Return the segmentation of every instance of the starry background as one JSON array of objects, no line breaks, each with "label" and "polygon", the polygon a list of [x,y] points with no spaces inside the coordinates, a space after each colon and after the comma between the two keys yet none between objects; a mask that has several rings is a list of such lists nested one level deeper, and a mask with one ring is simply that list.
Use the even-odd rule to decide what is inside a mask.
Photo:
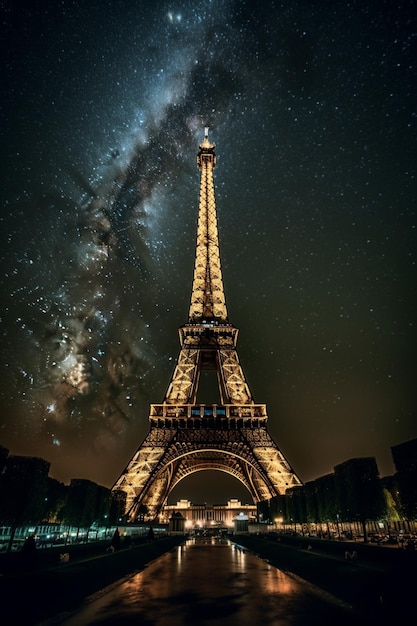
[{"label": "starry background", "polygon": [[[218,155],[215,178],[224,282],[230,321],[240,329],[238,352],[256,402],[267,402],[270,432],[301,479],[306,482],[331,471],[336,464],[357,456],[375,456],[382,476],[394,473],[390,447],[417,436],[416,407],[416,92],[417,26],[415,1],[357,0],[346,2],[211,0],[170,3],[127,0],[26,2],[0,1],[2,58],[0,255],[2,268],[0,443],[13,453],[40,456],[51,462],[50,475],[65,482],[80,476],[111,487],[147,433],[149,403],[162,401],[179,349],[177,328],[187,320],[193,270],[199,185],[195,158],[207,124]],[[248,496],[234,478],[207,472],[182,481],[169,500],[185,497],[198,502]]]}]

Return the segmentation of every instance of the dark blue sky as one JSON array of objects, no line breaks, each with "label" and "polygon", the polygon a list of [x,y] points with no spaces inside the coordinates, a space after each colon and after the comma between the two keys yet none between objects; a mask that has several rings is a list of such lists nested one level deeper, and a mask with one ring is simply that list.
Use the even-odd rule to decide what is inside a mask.
[{"label": "dark blue sky", "polygon": [[[111,486],[147,432],[148,403],[162,401],[179,349],[177,328],[187,320],[192,278],[199,186],[195,157],[206,124],[217,147],[216,188],[224,282],[230,319],[240,330],[238,353],[256,401],[268,403],[270,433],[304,482],[331,471],[335,464],[356,456],[375,456],[382,475],[394,472],[389,447],[417,436],[415,380],[416,312],[416,87],[417,31],[415,2],[254,2],[219,0],[200,2],[63,2],[2,2],[2,86],[1,121],[2,165],[0,250],[3,272],[1,330],[1,443],[13,453],[38,455],[52,462],[51,474],[62,481],[81,476]],[[196,501],[205,489],[192,486],[181,485]]]}]

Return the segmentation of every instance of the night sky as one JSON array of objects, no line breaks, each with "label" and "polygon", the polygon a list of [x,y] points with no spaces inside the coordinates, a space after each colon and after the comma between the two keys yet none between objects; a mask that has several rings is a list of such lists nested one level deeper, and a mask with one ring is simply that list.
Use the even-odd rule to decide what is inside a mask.
[{"label": "night sky", "polygon": [[[292,1],[197,0],[175,3],[126,0],[1,1],[1,206],[0,253],[2,270],[0,443],[13,453],[40,456],[51,462],[50,475],[64,482],[84,477],[111,487],[147,433],[149,402],[161,403],[179,352],[178,327],[187,321],[193,273],[199,186],[196,156],[207,124],[218,156],[215,177],[223,276],[230,321],[240,329],[238,353],[256,402],[268,404],[269,431],[303,482],[330,472],[336,464],[358,456],[375,456],[382,476],[394,473],[390,447],[417,436],[416,403],[416,320],[417,6],[412,0]],[[203,472],[180,483],[170,501],[184,496],[196,502],[248,496],[234,478]]]}]

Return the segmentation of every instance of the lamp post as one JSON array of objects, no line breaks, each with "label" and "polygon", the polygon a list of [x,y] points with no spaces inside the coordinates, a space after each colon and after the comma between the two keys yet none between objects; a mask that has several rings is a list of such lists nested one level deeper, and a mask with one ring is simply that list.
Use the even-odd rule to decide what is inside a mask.
[{"label": "lamp post", "polygon": [[339,515],[338,513],[336,514],[337,522],[336,520],[337,526],[338,538],[340,542],[341,539],[339,523]]}]

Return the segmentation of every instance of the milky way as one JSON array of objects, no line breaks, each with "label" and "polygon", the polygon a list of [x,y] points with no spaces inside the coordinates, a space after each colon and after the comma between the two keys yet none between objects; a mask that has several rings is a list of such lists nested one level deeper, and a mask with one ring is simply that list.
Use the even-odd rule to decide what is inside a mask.
[{"label": "milky way", "polygon": [[178,3],[117,1],[105,3],[63,2],[51,8],[49,1],[24,10],[3,2],[3,74],[1,258],[4,270],[2,328],[1,443],[13,453],[38,455],[52,462],[51,474],[63,481],[82,476],[111,486],[147,432],[148,403],[162,400],[178,351],[177,328],[186,321],[192,280],[199,183],[195,157],[206,124],[217,146],[216,191],[226,297],[231,321],[240,328],[239,354],[256,401],[268,403],[270,431],[303,481],[330,472],[335,464],[356,456],[376,456],[382,473],[391,472],[390,446],[416,436],[414,395],[416,320],[416,24],[409,3],[335,2],[330,9],[305,2],[182,2]]}]

